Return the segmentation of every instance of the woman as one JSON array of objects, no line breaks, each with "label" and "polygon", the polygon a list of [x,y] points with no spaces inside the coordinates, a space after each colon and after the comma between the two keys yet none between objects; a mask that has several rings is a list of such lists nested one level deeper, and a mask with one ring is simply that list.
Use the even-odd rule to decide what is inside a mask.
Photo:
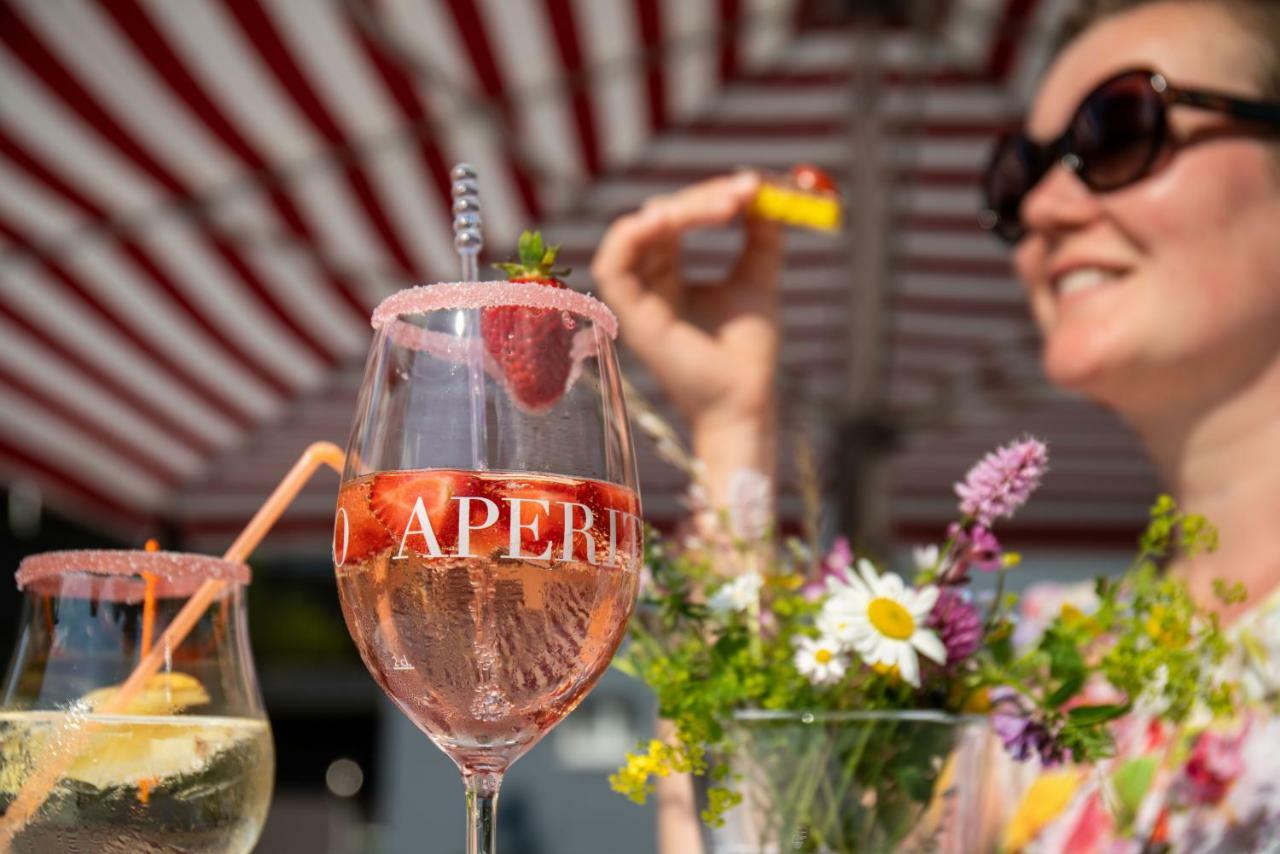
[{"label": "woman", "polygon": [[[998,147],[986,185],[992,226],[1015,242],[1014,263],[1043,337],[1043,367],[1051,380],[1114,409],[1138,433],[1171,492],[1186,510],[1206,515],[1219,529],[1221,546],[1213,553],[1183,560],[1173,567],[1199,599],[1236,625],[1239,674],[1252,700],[1274,705],[1280,684],[1280,461],[1280,294],[1280,3],[1266,0],[1151,0],[1102,4],[1061,51],[1039,89],[1022,138]],[[1185,760],[1168,760],[1183,734],[1152,730],[1139,718],[1118,729],[1120,755],[1112,770],[1142,756],[1166,757],[1129,827],[1117,827],[1099,776],[1058,778],[1077,787],[1062,813],[1040,826],[1016,828],[1020,841],[1037,850],[1133,850],[1134,841],[1196,851],[1273,850],[1280,842],[1280,800],[1275,793],[1280,733],[1276,717],[1254,714],[1194,737]],[[1250,596],[1244,604],[1221,608],[1212,592],[1217,579],[1242,583]]]},{"label": "woman", "polygon": [[[1026,140],[999,150],[987,182],[987,224],[1015,242],[1014,264],[1043,337],[1043,367],[1051,380],[1117,411],[1139,435],[1182,509],[1207,516],[1220,529],[1220,549],[1175,565],[1200,600],[1212,605],[1215,578],[1244,584],[1249,602],[1220,610],[1227,621],[1272,625],[1262,639],[1280,646],[1280,641],[1280,427],[1280,120],[1260,102],[1280,102],[1280,4],[1269,0],[1130,0],[1093,4],[1043,80],[1026,123]],[[677,241],[687,229],[730,222],[747,208],[756,178],[743,175],[716,180],[650,202],[637,214],[618,220],[602,244],[592,272],[621,319],[624,334],[692,423],[696,449],[721,479],[736,467],[769,465],[773,438],[771,396],[777,346],[774,299],[779,243],[772,227],[746,220],[749,239],[730,288],[692,293],[678,271]],[[1277,692],[1279,649],[1257,676],[1255,693]],[[1197,94],[1202,90],[1249,101],[1244,107]],[[693,850],[686,838],[663,850]],[[664,820],[664,844],[675,826]]]}]

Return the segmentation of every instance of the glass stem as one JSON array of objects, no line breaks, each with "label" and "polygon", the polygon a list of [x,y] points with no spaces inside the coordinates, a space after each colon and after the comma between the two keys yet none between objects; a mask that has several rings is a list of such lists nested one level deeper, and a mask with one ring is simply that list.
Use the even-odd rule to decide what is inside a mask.
[{"label": "glass stem", "polygon": [[468,829],[467,844],[467,854],[496,854],[496,810],[499,791],[502,781],[502,774],[493,772],[480,772],[470,773],[464,772],[464,781],[466,789]]}]

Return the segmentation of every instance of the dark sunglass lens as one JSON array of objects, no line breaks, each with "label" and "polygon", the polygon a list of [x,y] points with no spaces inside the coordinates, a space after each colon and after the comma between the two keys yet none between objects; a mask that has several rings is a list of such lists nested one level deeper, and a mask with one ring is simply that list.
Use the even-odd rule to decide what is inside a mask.
[{"label": "dark sunglass lens", "polygon": [[1151,86],[1149,73],[1141,72],[1120,77],[1098,89],[1084,101],[1071,126],[1071,149],[1082,161],[1081,176],[1088,185],[1097,190],[1116,189],[1143,176],[1157,155],[1164,138],[1164,105],[1159,95]]},{"label": "dark sunglass lens", "polygon": [[1022,201],[1034,180],[1033,169],[1025,141],[1020,136],[1009,136],[999,142],[984,178],[984,200],[989,216],[994,216],[993,229],[1003,238],[1010,241],[1017,240],[1021,235],[1019,216]]}]

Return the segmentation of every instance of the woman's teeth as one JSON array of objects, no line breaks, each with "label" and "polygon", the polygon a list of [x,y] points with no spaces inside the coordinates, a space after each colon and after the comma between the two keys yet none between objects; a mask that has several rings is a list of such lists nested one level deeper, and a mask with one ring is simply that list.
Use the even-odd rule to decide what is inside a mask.
[{"label": "woman's teeth", "polygon": [[1098,268],[1081,268],[1072,271],[1054,280],[1054,290],[1059,297],[1064,297],[1074,293],[1091,289],[1109,283],[1118,277],[1118,273]]}]

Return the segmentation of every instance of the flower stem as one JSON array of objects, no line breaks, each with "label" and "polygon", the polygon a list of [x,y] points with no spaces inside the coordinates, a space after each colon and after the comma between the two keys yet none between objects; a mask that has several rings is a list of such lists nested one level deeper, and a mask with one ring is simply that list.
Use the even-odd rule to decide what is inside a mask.
[{"label": "flower stem", "polygon": [[989,632],[994,628],[995,620],[998,615],[1003,597],[1007,573],[1007,570],[1002,568],[999,572],[997,580],[995,593],[991,605],[984,623],[984,634]]}]

